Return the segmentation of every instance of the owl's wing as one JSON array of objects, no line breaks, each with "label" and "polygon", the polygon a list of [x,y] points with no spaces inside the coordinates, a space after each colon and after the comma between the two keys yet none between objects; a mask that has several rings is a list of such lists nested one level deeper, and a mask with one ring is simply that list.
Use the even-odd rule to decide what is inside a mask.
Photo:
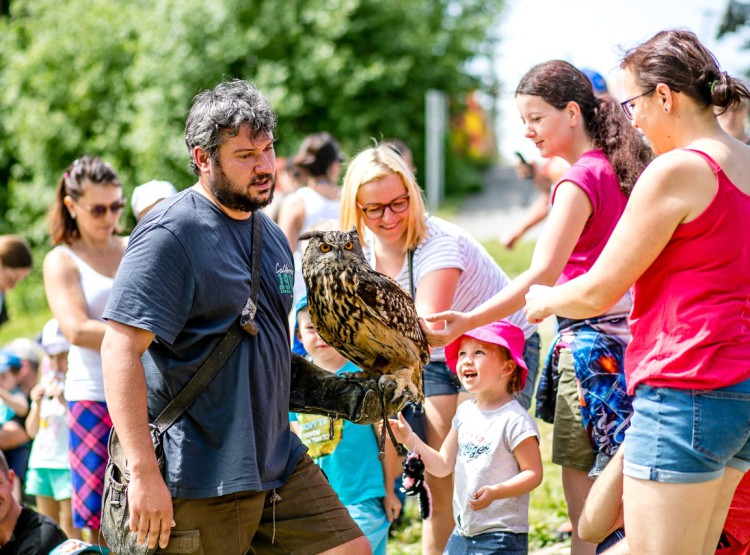
[{"label": "owl's wing", "polygon": [[396,332],[412,340],[426,356],[422,357],[424,365],[429,359],[429,353],[426,339],[419,324],[417,313],[412,299],[395,280],[368,268],[364,268],[355,275],[355,289],[364,306],[369,310],[371,315]]}]

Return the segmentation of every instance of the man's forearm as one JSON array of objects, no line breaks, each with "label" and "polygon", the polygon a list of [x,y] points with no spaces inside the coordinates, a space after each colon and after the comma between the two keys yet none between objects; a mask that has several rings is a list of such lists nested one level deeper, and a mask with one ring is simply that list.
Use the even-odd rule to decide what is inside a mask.
[{"label": "man's forearm", "polygon": [[102,355],[105,393],[108,409],[119,440],[127,456],[129,470],[134,473],[154,471],[158,469],[149,430],[146,384],[140,349],[125,335],[115,332],[109,328],[102,344]]}]

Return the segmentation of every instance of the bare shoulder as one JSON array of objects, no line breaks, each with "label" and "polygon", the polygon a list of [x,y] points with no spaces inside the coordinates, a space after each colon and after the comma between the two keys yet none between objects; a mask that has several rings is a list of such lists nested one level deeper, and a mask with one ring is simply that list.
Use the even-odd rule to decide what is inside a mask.
[{"label": "bare shoulder", "polygon": [[43,270],[45,274],[52,272],[63,272],[68,270],[77,271],[76,265],[70,255],[62,249],[54,248],[46,254],[43,263]]},{"label": "bare shoulder", "polygon": [[663,191],[675,188],[682,190],[689,189],[695,185],[703,183],[707,185],[715,187],[715,174],[703,157],[695,153],[684,150],[673,150],[657,157],[646,167],[636,185],[636,189],[641,188],[657,189]]},{"label": "bare shoulder", "polygon": [[710,203],[716,192],[717,186],[717,177],[705,159],[697,153],[683,150],[673,150],[657,157],[648,165],[636,183],[628,203],[638,206],[662,217],[674,218],[677,223],[684,223],[693,219],[703,212]]}]

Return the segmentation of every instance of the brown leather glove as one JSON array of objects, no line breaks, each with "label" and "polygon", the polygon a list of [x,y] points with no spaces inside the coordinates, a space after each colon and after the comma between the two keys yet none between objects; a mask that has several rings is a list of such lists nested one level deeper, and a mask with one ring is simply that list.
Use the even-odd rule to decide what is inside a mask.
[{"label": "brown leather glove", "polygon": [[377,379],[354,374],[347,376],[338,376],[322,369],[297,354],[292,353],[291,366],[291,383],[290,410],[294,412],[320,414],[336,418],[342,418],[358,424],[373,424],[398,412],[408,400],[402,396],[394,400],[395,383],[387,383],[384,390],[380,389]]}]

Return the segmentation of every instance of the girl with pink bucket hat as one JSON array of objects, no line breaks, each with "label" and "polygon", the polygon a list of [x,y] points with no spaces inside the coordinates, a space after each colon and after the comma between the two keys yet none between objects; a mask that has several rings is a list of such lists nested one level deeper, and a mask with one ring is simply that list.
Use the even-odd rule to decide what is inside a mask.
[{"label": "girl with pink bucket hat", "polygon": [[515,398],[515,394],[524,388],[528,372],[522,355],[525,341],[523,331],[512,323],[501,320],[467,332],[445,348],[446,364],[456,372],[462,386],[475,397],[460,405],[452,422],[451,429],[438,452],[419,439],[401,414],[391,425],[396,438],[414,453],[422,457],[427,471],[438,477],[454,474],[453,513],[456,525],[444,553],[499,553],[526,554],[528,550],[528,515],[529,493],[542,482],[542,466],[539,448],[539,435],[535,422]]}]

